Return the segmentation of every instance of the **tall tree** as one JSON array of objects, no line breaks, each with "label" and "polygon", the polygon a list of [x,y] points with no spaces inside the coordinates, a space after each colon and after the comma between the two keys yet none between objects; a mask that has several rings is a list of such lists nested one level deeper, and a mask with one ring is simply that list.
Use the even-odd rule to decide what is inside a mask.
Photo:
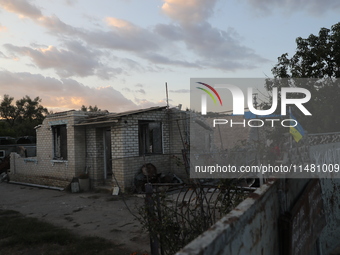
[{"label": "tall tree", "polygon": [[4,95],[3,99],[0,104],[0,115],[7,123],[10,129],[14,130],[17,136],[26,135],[35,135],[34,127],[42,123],[43,120],[48,113],[47,109],[40,104],[42,100],[38,97],[32,99],[27,95],[21,99],[17,100],[14,105],[13,100],[15,99],[8,95]]},{"label": "tall tree", "polygon": [[[299,120],[307,131],[315,133],[340,131],[340,84],[337,78],[340,78],[340,22],[331,27],[331,29],[325,28],[321,28],[318,35],[311,34],[308,38],[297,37],[296,42],[296,52],[290,59],[287,53],[283,54],[278,58],[278,62],[272,70],[275,79],[268,79],[265,86],[268,91],[272,91],[272,87],[302,87],[308,89],[311,93],[311,100],[305,104],[306,108],[312,113],[312,116],[305,116],[296,110]],[[302,97],[299,94],[292,94],[291,97],[294,98]]]},{"label": "tall tree", "polygon": [[18,119],[21,121],[38,122],[42,122],[42,121],[48,113],[48,110],[40,104],[42,100],[38,97],[34,98],[33,100],[28,96],[27,95],[21,99],[16,101],[16,105],[18,113]]},{"label": "tall tree", "polygon": [[4,119],[5,119],[8,124],[12,127],[14,126],[15,120],[18,117],[16,116],[17,112],[15,107],[12,103],[14,99],[15,98],[11,97],[10,96],[5,94],[0,104],[0,116]]}]

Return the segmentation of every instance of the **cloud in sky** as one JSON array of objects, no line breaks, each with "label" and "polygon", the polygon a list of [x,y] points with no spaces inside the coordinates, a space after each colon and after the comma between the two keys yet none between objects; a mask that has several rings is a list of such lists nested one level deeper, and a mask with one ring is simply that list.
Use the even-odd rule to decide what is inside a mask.
[{"label": "cloud in sky", "polygon": [[[143,89],[144,85],[143,85],[139,83],[134,86],[137,88],[139,88],[134,90],[126,87],[125,86],[122,90],[129,93],[145,94],[146,94],[146,91]],[[142,102],[143,100],[142,101],[138,99],[137,98],[137,102]]]},{"label": "cloud in sky", "polygon": [[[226,31],[212,26],[208,21],[209,17],[213,14],[213,8],[217,1],[201,0],[192,0],[188,1],[174,0],[165,0],[162,8],[163,12],[175,21],[178,25],[170,24],[158,24],[155,28],[155,32],[170,40],[181,41],[185,43],[187,49],[195,53],[198,57],[196,62],[187,63],[183,62],[172,62],[168,59],[168,63],[190,67],[208,67],[228,71],[249,68],[253,68],[259,63],[268,61],[255,53],[253,49],[243,46],[239,39],[240,37],[234,29],[230,28]],[[154,61],[165,61],[164,57],[160,58],[153,57]]]},{"label": "cloud in sky", "polygon": [[169,92],[174,93],[190,93],[190,90],[188,89],[180,89],[178,90],[169,90]]},{"label": "cloud in sky", "polygon": [[174,59],[170,57],[168,57],[164,55],[153,52],[147,52],[143,53],[140,53],[139,55],[144,58],[152,62],[152,63],[166,65],[172,65],[186,67],[191,68],[193,67],[200,68],[201,66],[194,62],[183,60]]},{"label": "cloud in sky", "polygon": [[[59,76],[65,78],[73,76],[84,77],[100,73],[100,77],[104,77],[109,78],[110,76],[108,71],[98,59],[101,55],[100,51],[90,49],[89,47],[86,47],[77,41],[69,41],[65,43],[66,49],[59,49],[53,46],[50,46],[42,48],[20,47],[10,44],[5,44],[4,47],[13,54],[28,57],[32,60],[35,65],[42,69],[53,68]],[[122,72],[118,68],[113,74]]]},{"label": "cloud in sky", "polygon": [[78,2],[78,0],[64,0],[67,5],[72,6]]},{"label": "cloud in sky", "polygon": [[[113,99],[121,103],[122,107],[129,108],[159,104],[158,99],[151,99],[151,87],[160,82],[152,79],[167,79],[166,75],[170,75],[174,82],[183,83],[180,79],[194,73],[223,75],[242,70],[258,72],[255,68],[272,65],[267,59],[270,55],[263,45],[258,46],[263,39],[254,34],[245,32],[241,35],[233,28],[218,22],[225,13],[230,13],[233,1],[228,1],[220,7],[221,0],[160,0],[158,7],[153,3],[156,12],[146,18],[141,6],[141,18],[144,17],[143,22],[139,22],[136,12],[128,12],[133,4],[140,4],[137,0],[125,5],[125,1],[119,1],[118,7],[123,9],[121,13],[115,11],[109,12],[101,8],[108,6],[106,0],[98,1],[94,9],[92,1],[67,0],[53,1],[53,11],[43,0],[0,0],[0,10],[7,15],[8,19],[1,20],[0,33],[5,38],[0,46],[0,60],[9,66],[2,65],[12,71],[1,70],[1,78],[18,85],[21,91],[35,90],[44,93],[41,97],[48,103],[57,102],[61,105],[76,108],[78,104],[98,105],[102,110],[108,108]],[[255,10],[267,12],[274,9],[290,12],[298,11],[310,14],[324,13],[331,9],[340,10],[339,0],[296,0],[241,0]],[[178,86],[169,91],[176,94],[177,100],[184,100],[188,89]],[[238,19],[237,23],[228,23],[243,31],[249,31],[253,26]],[[15,70],[28,70],[59,78],[57,79],[27,73],[15,73]],[[114,79],[122,83],[115,89],[107,86]],[[91,88],[84,85],[79,81],[88,84],[105,84],[103,87]],[[133,101],[129,100],[117,91],[120,87]],[[91,97],[97,100],[101,95],[104,99],[102,106],[102,100],[92,102]],[[19,93],[12,88],[7,87],[11,93]],[[146,85],[135,86],[136,82],[141,82]],[[269,45],[272,41],[265,40],[263,44]],[[230,16],[225,22],[230,22],[234,17]],[[275,44],[273,40],[273,44],[277,48],[285,46]],[[33,29],[29,31],[19,31],[26,28]],[[1,86],[5,86],[4,80],[0,80]],[[253,47],[259,47],[256,52]],[[80,96],[75,92],[81,91]],[[42,84],[38,88],[35,84]],[[241,37],[246,36],[246,41]],[[106,99],[107,94],[111,99]],[[159,95],[159,99],[165,95]],[[46,87],[42,86],[45,81]],[[69,89],[72,93],[68,94]]]},{"label": "cloud in sky", "polygon": [[238,38],[237,33],[232,29],[225,31],[212,27],[209,23],[205,22],[202,24],[191,26],[186,29],[185,42],[188,48],[190,47],[197,55],[201,56],[207,66],[224,70],[233,70],[245,68],[251,68],[250,63],[254,66],[259,62],[266,62],[267,60],[256,54],[254,50],[242,45]]},{"label": "cloud in sky", "polygon": [[0,58],[4,58],[7,59],[6,55],[0,51]]},{"label": "cloud in sky", "polygon": [[182,40],[185,31],[179,26],[174,24],[156,24],[154,30],[154,32],[160,35],[168,40],[174,41],[178,41]]},{"label": "cloud in sky", "polygon": [[[11,51],[15,50],[19,53],[29,55],[32,60],[38,67],[43,68],[49,64],[49,68],[55,68],[60,77],[83,76],[98,74],[100,78],[110,77],[109,73],[105,73],[104,69],[99,68],[101,62],[92,60],[101,57],[101,50],[124,51],[135,54],[137,58],[148,61],[148,63],[163,66],[173,66],[191,68],[209,68],[230,71],[247,68],[253,68],[259,63],[267,61],[257,54],[252,49],[242,45],[235,32],[230,30],[226,31],[213,27],[208,21],[209,17],[213,14],[213,10],[217,0],[190,0],[186,1],[178,0],[165,0],[161,8],[164,14],[171,18],[174,23],[164,24],[155,24],[152,30],[141,27],[126,20],[108,16],[104,20],[108,29],[89,29],[76,27],[65,23],[56,16],[44,16],[37,7],[24,0],[16,0],[7,9],[13,12],[29,17],[38,24],[46,28],[51,35],[58,36],[62,40],[76,38],[83,41],[87,47],[94,47],[98,49],[95,53],[91,51],[83,52],[82,56],[76,57],[79,53],[75,47],[64,50],[55,46],[44,53],[27,47],[15,48],[12,44]],[[68,61],[72,58],[65,71],[59,68],[59,63],[64,60]],[[112,70],[112,67],[108,67],[112,75],[119,74],[118,70]],[[1,0],[0,5],[4,6],[9,1]],[[79,60],[82,64],[82,68],[76,69]],[[24,6],[28,7],[29,12],[23,9]],[[83,47],[79,42],[79,48]]]},{"label": "cloud in sky", "polygon": [[134,60],[127,58],[121,58],[120,60],[119,58],[119,63],[124,65],[125,67],[125,69],[133,70],[135,71],[142,72],[146,71],[144,67],[144,66],[141,65],[141,64]]},{"label": "cloud in sky", "polygon": [[[93,88],[84,85],[72,79],[57,79],[49,77],[45,77],[39,74],[23,73],[15,73],[7,71],[0,71],[0,87],[16,100],[22,97],[22,91],[32,91],[33,95],[28,93],[32,98],[38,96],[43,100],[42,104],[50,110],[69,109],[80,109],[82,105],[98,105],[99,108],[108,110],[114,112],[124,111],[134,109],[138,106],[111,86]],[[38,90],[40,94],[36,94]]]},{"label": "cloud in sky", "polygon": [[36,23],[48,29],[48,30],[51,35],[60,36],[72,36],[72,33],[75,37],[77,35],[79,28],[78,29],[61,21],[57,16],[53,15],[51,16],[42,16],[39,18],[34,20]]},{"label": "cloud in sky", "polygon": [[39,8],[29,2],[25,0],[0,0],[0,6],[6,10],[10,12],[16,13],[20,15],[22,17],[26,17],[34,19],[36,19],[42,16],[42,14]]},{"label": "cloud in sky", "polygon": [[165,106],[166,104],[166,100],[163,99],[156,102],[152,102],[144,98],[139,98],[135,97],[134,100],[137,104],[143,108],[146,108],[160,106]]},{"label": "cloud in sky", "polygon": [[301,0],[297,1],[287,0],[244,0],[251,6],[262,13],[271,13],[273,8],[278,8],[282,10],[286,13],[297,12],[305,11],[313,15],[319,15],[325,13],[329,11],[340,10],[340,2],[337,0],[322,0],[324,1],[316,0]]},{"label": "cloud in sky", "polygon": [[143,89],[140,89],[136,90],[137,93],[146,94],[145,90]]},{"label": "cloud in sky", "polygon": [[164,0],[164,4],[162,6],[162,11],[168,16],[177,22],[185,24],[193,24],[204,21],[208,18],[213,14],[213,9],[217,1],[218,0],[189,0],[185,1],[181,0]]},{"label": "cloud in sky", "polygon": [[51,34],[63,37],[67,36],[72,38],[77,37],[85,41],[89,44],[103,48],[117,50],[122,50],[135,52],[149,50],[157,50],[163,41],[162,38],[156,36],[148,30],[121,19],[119,19],[112,17],[106,17],[105,22],[109,30],[89,30],[84,28],[80,28],[69,25],[60,20],[57,16],[44,16],[34,21],[40,25],[48,29]]},{"label": "cloud in sky", "polygon": [[111,28],[110,31],[96,30],[98,31],[78,31],[78,35],[83,39],[88,42],[96,45],[100,47],[117,50],[122,50],[136,52],[158,50],[162,47],[162,43],[166,42],[148,30],[123,20],[116,19],[116,18],[109,17],[105,20],[109,20],[108,25]]},{"label": "cloud in sky", "polygon": [[146,94],[146,91],[144,89],[144,85],[139,83],[134,86],[140,89],[135,90],[136,93],[145,94]]},{"label": "cloud in sky", "polygon": [[[209,19],[214,13],[214,8],[218,0],[164,0],[160,10],[173,21],[168,24],[155,24],[153,28],[144,28],[126,20],[108,16],[104,20],[107,29],[92,29],[76,27],[65,23],[56,16],[45,16],[36,5],[26,0],[0,0],[0,6],[6,10],[31,19],[48,30],[48,32],[62,40],[78,40],[77,48],[69,46],[65,49],[53,45],[47,52],[27,47],[20,47],[13,45],[7,47],[18,54],[28,56],[40,68],[54,68],[61,77],[98,75],[102,80],[121,74],[121,69],[109,66],[104,69],[100,60],[103,56],[102,50],[125,51],[132,53],[138,58],[146,60],[151,64],[163,66],[174,66],[192,68],[204,68],[219,69],[225,71],[234,71],[240,69],[249,69],[254,68],[261,63],[268,62],[265,58],[261,57],[252,49],[242,44],[237,32],[232,29],[224,30],[214,27],[209,23]],[[329,7],[339,8],[338,0],[329,0],[325,1],[311,0],[292,1],[288,0],[243,0],[249,2],[249,5],[265,10],[271,7],[282,7],[292,9],[322,10]],[[144,71],[151,68],[142,68],[132,61],[128,64]],[[60,62],[68,63],[62,71]],[[84,50],[85,44],[89,50]],[[78,48],[83,51],[80,55]],[[178,46],[184,44],[185,48]],[[73,1],[67,1],[70,5]],[[95,47],[96,51],[90,50]]]},{"label": "cloud in sky", "polygon": [[1,25],[1,22],[0,25],[0,32],[3,32],[7,30],[7,27]]},{"label": "cloud in sky", "polygon": [[128,30],[134,31],[138,31],[139,30],[138,27],[137,27],[131,23],[125,20],[112,17],[107,17],[105,20],[108,25],[114,28],[122,28]]}]

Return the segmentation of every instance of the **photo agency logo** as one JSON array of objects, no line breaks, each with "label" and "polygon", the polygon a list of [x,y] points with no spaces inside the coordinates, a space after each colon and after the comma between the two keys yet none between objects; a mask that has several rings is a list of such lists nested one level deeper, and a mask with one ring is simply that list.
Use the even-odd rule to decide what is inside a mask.
[{"label": "photo agency logo", "polygon": [[[201,115],[207,115],[208,107],[208,95],[214,104],[214,112],[225,112],[229,110],[225,108],[222,102],[223,95],[232,95],[232,115],[245,115],[245,107],[247,107],[254,118],[247,119],[245,118],[241,123],[240,121],[236,122],[231,119],[230,120],[219,118],[213,119],[213,127],[220,125],[230,125],[230,127],[237,126],[261,127],[265,125],[269,125],[273,127],[276,125],[281,125],[284,127],[295,127],[299,124],[294,118],[290,117],[290,113],[288,113],[290,119],[275,118],[275,116],[286,116],[288,107],[295,106],[305,115],[308,116],[312,115],[306,108],[304,105],[306,103],[311,99],[311,95],[310,91],[304,88],[294,87],[282,87],[278,94],[278,88],[274,87],[272,91],[272,103],[270,109],[258,109],[254,107],[253,96],[253,87],[247,87],[247,98],[245,96],[242,90],[239,86],[228,83],[229,84],[215,84],[213,82],[196,82],[196,88],[202,91],[200,97]],[[272,114],[276,111],[279,102],[278,97],[280,94],[281,100],[281,115],[276,115]],[[289,94],[300,94],[301,98],[289,98]],[[247,99],[247,105],[245,105],[245,100]],[[219,109],[215,107],[219,105]]]}]

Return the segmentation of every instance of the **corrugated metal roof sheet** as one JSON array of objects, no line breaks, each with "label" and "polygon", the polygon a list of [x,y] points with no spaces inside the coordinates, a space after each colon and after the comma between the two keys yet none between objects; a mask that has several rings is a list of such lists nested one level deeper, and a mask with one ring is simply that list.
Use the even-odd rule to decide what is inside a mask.
[{"label": "corrugated metal roof sheet", "polygon": [[76,125],[76,126],[85,125],[100,124],[104,123],[117,122],[117,119],[121,117],[145,112],[158,110],[162,110],[166,108],[166,106],[156,106],[158,107],[154,107],[143,109],[142,109],[127,111],[119,113],[110,113],[103,116],[91,117],[88,118],[81,122],[77,124]]}]

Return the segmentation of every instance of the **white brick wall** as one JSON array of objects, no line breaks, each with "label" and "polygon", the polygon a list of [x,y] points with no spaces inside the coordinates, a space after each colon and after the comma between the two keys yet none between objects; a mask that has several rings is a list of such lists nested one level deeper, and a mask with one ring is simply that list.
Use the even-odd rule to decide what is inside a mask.
[{"label": "white brick wall", "polygon": [[[74,111],[48,116],[37,130],[37,156],[29,161],[21,158],[14,153],[11,158],[11,176],[12,180],[24,180],[35,183],[44,182],[50,182],[57,186],[64,186],[72,180],[72,178],[86,171],[90,174],[92,186],[104,184],[104,138],[103,133],[106,128],[111,127],[112,165],[113,172],[121,188],[125,190],[133,185],[135,175],[140,171],[141,166],[145,163],[151,163],[155,165],[159,173],[173,172],[183,179],[187,178],[185,171],[184,164],[177,166],[173,156],[175,156],[182,161],[182,156],[181,151],[183,148],[176,119],[179,119],[178,123],[184,140],[186,139],[186,113],[174,110],[169,113],[164,110],[149,111],[122,117],[117,123],[108,124],[107,126],[94,125],[82,126],[73,126],[80,120],[86,118],[85,113]],[[163,154],[148,155],[144,157],[139,155],[138,120],[149,120],[162,122],[163,126]],[[53,139],[51,125],[67,123],[67,145],[68,157],[67,161],[53,161]]]},{"label": "white brick wall", "polygon": [[[72,111],[58,115],[58,114],[49,116],[45,119],[40,127],[36,129],[37,135],[37,157],[31,158],[32,162],[27,162],[26,158],[20,158],[19,155],[12,154],[11,159],[11,180],[23,181],[41,184],[41,182],[49,185],[54,184],[57,186],[64,186],[71,182],[72,178],[81,172],[82,172],[85,167],[84,156],[85,156],[84,139],[84,128],[80,127],[74,128],[74,124],[80,119],[85,117],[80,112]],[[67,127],[67,148],[68,160],[53,160],[53,133],[51,126],[65,123]]]}]

